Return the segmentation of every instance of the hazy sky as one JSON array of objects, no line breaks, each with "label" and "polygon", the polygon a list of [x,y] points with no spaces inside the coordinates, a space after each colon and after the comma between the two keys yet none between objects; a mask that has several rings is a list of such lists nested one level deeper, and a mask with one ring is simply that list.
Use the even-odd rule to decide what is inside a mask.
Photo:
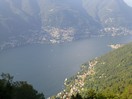
[{"label": "hazy sky", "polygon": [[126,3],[132,7],[132,0],[124,0]]}]

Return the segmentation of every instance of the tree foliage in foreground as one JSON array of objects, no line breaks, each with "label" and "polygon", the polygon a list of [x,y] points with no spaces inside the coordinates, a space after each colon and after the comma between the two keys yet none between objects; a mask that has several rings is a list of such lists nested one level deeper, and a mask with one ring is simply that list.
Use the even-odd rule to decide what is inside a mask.
[{"label": "tree foliage in foreground", "polygon": [[122,95],[116,94],[112,93],[114,94],[110,93],[108,93],[102,92],[98,93],[94,90],[92,89],[83,91],[83,92],[75,94],[77,95],[72,95],[70,99],[132,99],[132,88],[131,90],[132,86],[130,86],[126,88],[126,90]]},{"label": "tree foliage in foreground", "polygon": [[11,76],[8,74],[6,74],[2,73],[0,81],[0,99],[45,99],[43,94],[41,93],[37,93],[39,92],[35,90],[32,85],[31,85],[26,82],[22,81],[18,81],[14,82],[13,80],[13,76]]}]

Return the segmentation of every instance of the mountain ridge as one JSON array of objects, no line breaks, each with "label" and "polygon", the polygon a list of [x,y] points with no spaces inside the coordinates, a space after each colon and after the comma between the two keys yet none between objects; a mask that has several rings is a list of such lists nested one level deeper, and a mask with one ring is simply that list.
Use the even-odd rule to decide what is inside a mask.
[{"label": "mountain ridge", "polygon": [[6,49],[11,47],[24,45],[26,44],[39,43],[43,44],[44,43],[59,43],[76,40],[80,39],[89,38],[93,36],[103,36],[107,35],[111,36],[124,35],[131,35],[132,31],[132,26],[131,28],[132,20],[131,22],[132,14],[129,12],[132,12],[132,8],[126,5],[123,1],[124,0],[113,0],[109,1],[103,0],[100,3],[100,0],[92,0],[94,1],[86,0],[52,0],[38,0],[40,1],[34,0],[0,0],[0,41],[1,41],[0,45],[0,49]]}]

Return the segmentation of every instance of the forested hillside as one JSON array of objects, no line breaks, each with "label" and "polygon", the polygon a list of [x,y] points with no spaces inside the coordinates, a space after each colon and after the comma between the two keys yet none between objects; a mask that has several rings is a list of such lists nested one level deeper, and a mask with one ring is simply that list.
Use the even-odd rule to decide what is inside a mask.
[{"label": "forested hillside", "polygon": [[[105,55],[98,58],[96,58],[88,62],[87,62],[81,66],[81,71],[77,73],[78,74],[74,76],[67,80],[65,80],[65,83],[66,89],[62,92],[57,95],[60,97],[70,97],[74,99],[116,99],[132,99],[132,43],[131,43],[112,51]],[[77,97],[81,97],[82,98],[77,98]],[[89,97],[94,97],[92,98]]]}]

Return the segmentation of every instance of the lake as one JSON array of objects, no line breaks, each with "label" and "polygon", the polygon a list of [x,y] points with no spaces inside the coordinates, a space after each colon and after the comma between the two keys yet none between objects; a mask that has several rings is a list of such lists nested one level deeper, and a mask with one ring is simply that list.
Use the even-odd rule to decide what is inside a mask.
[{"label": "lake", "polygon": [[111,48],[106,45],[120,43],[126,43],[132,41],[132,36],[128,36],[120,37],[122,36],[119,37],[101,37],[82,40],[67,43],[59,44],[53,44],[55,45],[47,44],[42,44],[44,45],[39,44],[35,44],[27,46],[17,47],[18,48],[9,49],[0,53],[0,73],[4,72],[5,73],[9,73],[14,76],[14,80],[18,80],[27,81],[34,86],[34,88],[38,90],[40,92],[44,92],[45,96],[48,97],[57,93],[63,89],[64,88],[63,83],[65,79],[66,78],[70,77],[78,72],[80,68],[80,65],[89,60],[99,56],[113,49],[111,49]]}]

